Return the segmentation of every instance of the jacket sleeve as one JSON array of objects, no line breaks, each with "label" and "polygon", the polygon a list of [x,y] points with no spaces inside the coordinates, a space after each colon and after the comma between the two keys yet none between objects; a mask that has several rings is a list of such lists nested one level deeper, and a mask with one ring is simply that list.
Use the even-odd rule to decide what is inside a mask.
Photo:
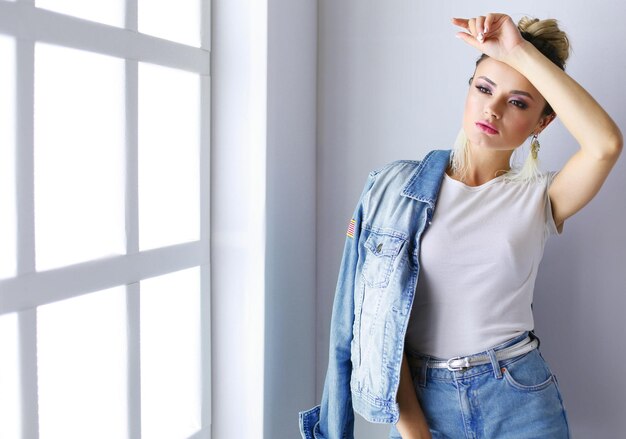
[{"label": "jacket sleeve", "polygon": [[369,192],[375,179],[376,171],[372,171],[369,175],[351,219],[345,241],[342,259],[335,292],[331,322],[330,335],[329,357],[321,404],[308,411],[299,413],[300,429],[303,439],[353,439],[354,421],[350,384],[352,368],[351,359],[351,345],[353,334],[354,310],[354,290],[359,253],[359,241],[364,211]]}]

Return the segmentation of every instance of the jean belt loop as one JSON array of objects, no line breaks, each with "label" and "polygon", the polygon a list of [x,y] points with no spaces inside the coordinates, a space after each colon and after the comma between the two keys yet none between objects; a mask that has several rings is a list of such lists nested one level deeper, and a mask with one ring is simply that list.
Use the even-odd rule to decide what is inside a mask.
[{"label": "jean belt loop", "polygon": [[538,336],[534,333],[534,329],[530,331],[529,330],[528,334],[531,338],[531,340],[536,339],[538,343],[537,348],[539,348],[541,342]]},{"label": "jean belt loop", "polygon": [[494,375],[496,379],[501,379],[502,377],[502,372],[500,368],[499,362],[496,356],[496,353],[494,349],[491,349],[487,351],[489,357],[494,371]]},{"label": "jean belt loop", "polygon": [[426,387],[427,376],[428,366],[430,359],[430,357],[427,357],[426,362],[425,360],[420,370],[418,381],[420,387]]}]

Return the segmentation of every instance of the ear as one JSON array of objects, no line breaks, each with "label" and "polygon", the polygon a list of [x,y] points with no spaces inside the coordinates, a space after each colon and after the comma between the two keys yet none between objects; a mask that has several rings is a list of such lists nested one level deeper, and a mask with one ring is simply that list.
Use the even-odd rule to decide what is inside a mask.
[{"label": "ear", "polygon": [[535,130],[536,133],[538,134],[542,132],[556,117],[556,113],[554,112],[549,115],[543,116],[542,116]]}]

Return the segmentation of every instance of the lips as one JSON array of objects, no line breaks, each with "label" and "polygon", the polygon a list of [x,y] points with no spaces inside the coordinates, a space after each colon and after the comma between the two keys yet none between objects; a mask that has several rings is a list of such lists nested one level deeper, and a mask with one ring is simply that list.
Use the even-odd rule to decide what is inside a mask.
[{"label": "lips", "polygon": [[492,125],[490,123],[483,121],[478,121],[480,122],[476,122],[476,126],[488,134],[498,134],[499,131]]}]

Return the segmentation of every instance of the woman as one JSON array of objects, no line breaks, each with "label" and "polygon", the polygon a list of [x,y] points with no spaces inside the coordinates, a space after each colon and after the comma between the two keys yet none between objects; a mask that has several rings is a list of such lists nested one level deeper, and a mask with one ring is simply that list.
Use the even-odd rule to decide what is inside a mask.
[{"label": "woman", "polygon": [[[567,39],[552,20],[521,20],[518,28],[507,14],[492,14],[469,19],[453,19],[453,23],[467,31],[456,35],[481,52],[466,100],[462,131],[453,151],[432,151],[420,162],[398,161],[370,174],[348,230],[333,309],[329,363],[321,406],[300,414],[300,426],[304,438],[352,438],[353,410],[372,422],[393,423],[391,437],[413,438],[560,438],[569,436],[566,417],[556,380],[539,352],[532,319],[532,292],[545,241],[550,234],[561,233],[564,221],[576,213],[596,195],[620,155],[623,142],[621,131],[592,97],[563,71],[569,49]],[[538,136],[558,116],[581,146],[560,171],[542,174],[537,170]],[[512,153],[532,135],[531,151],[523,167],[510,169]]]},{"label": "woman", "polygon": [[[565,220],[577,212],[595,196],[618,158],[623,143],[620,130],[594,99],[562,70],[568,52],[567,39],[552,21],[521,20],[519,29],[506,14],[490,14],[470,19],[453,19],[453,23],[469,32],[459,32],[457,36],[483,53],[477,64],[466,102],[463,125],[467,140],[468,163],[462,171],[451,166],[446,175],[470,187],[478,188],[488,184],[510,168],[509,164],[512,153],[531,135],[535,138],[532,149],[537,149],[537,137],[557,115],[582,147],[554,177],[547,190],[555,226],[560,234]],[[397,427],[403,438],[431,437],[421,409],[425,412],[434,437],[464,438],[472,430],[480,437],[501,438],[543,437],[550,438],[568,437],[567,423],[558,390],[549,369],[536,349],[522,355],[498,361],[497,369],[490,363],[470,367],[461,371],[424,367],[429,360],[486,352],[489,347],[524,341],[527,331],[533,330],[531,308],[524,305],[532,295],[532,285],[527,286],[527,291],[516,291],[517,297],[498,298],[498,291],[480,291],[446,305],[447,294],[437,288],[459,284],[445,278],[440,262],[431,257],[431,277],[423,264],[424,290],[431,294],[441,293],[444,297],[416,299],[407,341],[408,346],[413,345],[414,372],[418,382],[414,387],[405,357],[398,395],[401,417]],[[522,283],[509,274],[488,286],[512,284],[518,287]],[[526,261],[501,261],[501,270],[515,270]],[[480,230],[473,239],[489,240],[484,232],[498,233],[491,230]],[[464,328],[472,333],[465,336],[454,333],[451,326]],[[496,246],[487,246],[497,257],[507,253]],[[517,174],[524,179],[532,176],[527,167]],[[520,243],[524,251],[529,247],[544,246],[540,243]],[[437,232],[433,226],[430,231],[433,235],[444,236],[447,231]],[[420,410],[415,388],[421,394],[422,406]],[[427,256],[429,247],[423,241],[422,252]],[[467,200],[477,195],[473,192],[463,198]],[[515,334],[511,341],[506,340],[506,334]],[[524,227],[518,223],[503,226]],[[445,258],[446,265],[450,268],[450,258]],[[534,41],[544,54],[528,40]],[[466,277],[471,281],[480,275]],[[472,268],[478,268],[474,258]],[[439,205],[441,216],[446,215]],[[466,238],[463,242],[475,242]]]}]

